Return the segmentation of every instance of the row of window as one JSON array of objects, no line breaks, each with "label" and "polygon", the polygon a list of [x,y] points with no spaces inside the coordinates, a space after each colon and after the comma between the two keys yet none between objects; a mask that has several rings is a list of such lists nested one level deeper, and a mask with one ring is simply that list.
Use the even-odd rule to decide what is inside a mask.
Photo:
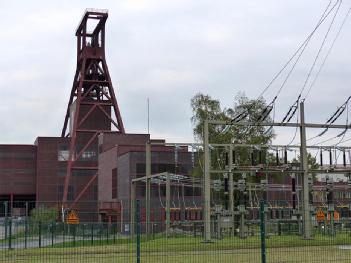
[{"label": "row of window", "polygon": [[35,170],[33,169],[20,169],[4,168],[0,168],[0,175],[6,175],[15,174],[19,174],[34,175],[35,174]]},{"label": "row of window", "polygon": [[0,159],[3,158],[20,159],[33,159],[35,158],[35,154],[33,153],[29,153],[13,152],[0,152]]},{"label": "row of window", "polygon": [[[95,151],[84,151],[81,155],[79,159],[79,161],[97,161],[97,152]],[[59,150],[58,153],[58,161],[68,161],[69,157],[69,150]]]}]

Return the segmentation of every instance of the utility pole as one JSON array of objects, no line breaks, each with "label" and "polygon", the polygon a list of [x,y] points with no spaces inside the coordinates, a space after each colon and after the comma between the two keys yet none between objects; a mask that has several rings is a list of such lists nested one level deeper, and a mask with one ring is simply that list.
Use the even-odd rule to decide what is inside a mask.
[{"label": "utility pole", "polygon": [[170,181],[170,175],[168,171],[166,174],[166,236],[169,237],[170,233],[170,198],[171,194]]},{"label": "utility pole", "polygon": [[146,196],[146,237],[148,240],[150,233],[150,207],[151,209],[150,200],[150,187],[151,179],[149,178],[151,175],[151,146],[150,142],[147,142],[146,147],[146,182],[145,187],[146,185],[146,192],[145,190]]},{"label": "utility pole", "polygon": [[233,226],[233,230],[234,228],[234,197],[233,172],[233,158],[234,160],[233,152],[233,148],[232,143],[229,148],[229,162],[228,166],[229,168],[229,210],[231,214],[232,218]]},{"label": "utility pole", "polygon": [[130,213],[131,222],[130,227],[130,231],[132,240],[133,240],[136,227],[135,215],[136,195],[136,186],[134,182],[132,180],[131,182],[131,189],[130,208],[131,206]]},{"label": "utility pole", "polygon": [[301,121],[300,126],[300,137],[301,143],[300,156],[301,168],[303,172],[303,182],[302,186],[303,200],[303,211],[302,215],[303,221],[304,232],[303,234],[305,239],[312,239],[311,230],[311,217],[310,213],[309,194],[309,180],[308,163],[308,159],[306,143],[306,131],[304,113],[304,102],[300,102],[300,117]]},{"label": "utility pole", "polygon": [[204,177],[204,221],[205,219],[204,226],[204,242],[211,242],[211,214],[210,216],[211,208],[211,203],[210,205],[211,198],[210,193],[211,195],[210,186],[211,188],[210,181],[210,163],[209,142],[209,129],[208,131],[209,125],[208,120],[205,120],[204,123]]}]

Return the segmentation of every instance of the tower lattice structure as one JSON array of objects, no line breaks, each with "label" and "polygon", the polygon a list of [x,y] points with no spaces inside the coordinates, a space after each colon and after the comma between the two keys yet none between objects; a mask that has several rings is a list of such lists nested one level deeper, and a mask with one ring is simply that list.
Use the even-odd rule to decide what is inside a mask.
[{"label": "tower lattice structure", "polygon": [[87,9],[76,31],[77,43],[77,65],[64,123],[61,136],[70,138],[69,143],[69,150],[67,164],[67,170],[64,182],[63,197],[62,201],[65,205],[68,200],[69,188],[73,173],[85,173],[89,176],[84,176],[84,184],[82,185],[72,201],[76,203],[92,185],[98,174],[97,160],[98,148],[98,136],[100,133],[113,131],[125,133],[124,127],[106,62],[105,51],[105,24],[108,17],[108,10],[97,10]]}]

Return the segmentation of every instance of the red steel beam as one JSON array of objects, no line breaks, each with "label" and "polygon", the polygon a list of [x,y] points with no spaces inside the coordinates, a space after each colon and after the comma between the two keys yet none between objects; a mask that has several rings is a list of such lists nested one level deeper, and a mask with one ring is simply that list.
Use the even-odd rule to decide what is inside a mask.
[{"label": "red steel beam", "polygon": [[91,185],[97,177],[98,176],[98,172],[96,172],[96,174],[89,180],[85,186],[78,195],[75,199],[71,205],[71,207],[75,207],[76,204],[81,198]]}]

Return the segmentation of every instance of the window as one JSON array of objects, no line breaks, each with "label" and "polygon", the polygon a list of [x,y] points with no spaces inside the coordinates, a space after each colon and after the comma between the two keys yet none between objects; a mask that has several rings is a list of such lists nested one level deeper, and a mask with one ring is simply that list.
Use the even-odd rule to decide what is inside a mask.
[{"label": "window", "polygon": [[57,175],[61,177],[65,176],[67,171],[67,167],[65,166],[59,166],[57,170]]},{"label": "window", "polygon": [[22,174],[31,175],[35,174],[35,173],[34,169],[20,169],[4,168],[0,168],[0,175],[9,175]]},{"label": "window", "polygon": [[96,152],[94,151],[84,151],[81,156],[81,159],[86,160],[96,160]]},{"label": "window", "polygon": [[98,146],[93,144],[89,146],[81,153],[81,152],[86,145],[84,145],[86,144],[81,142],[77,144],[76,149],[76,155],[77,157],[80,152],[81,154],[79,157],[79,161],[97,161],[97,156]]},{"label": "window", "polygon": [[61,144],[59,145],[58,146],[58,161],[67,161],[69,158],[69,149],[67,144]]},{"label": "window", "polygon": [[77,169],[72,171],[72,176],[94,176],[97,172],[96,170],[86,169]]},{"label": "window", "polygon": [[118,175],[117,168],[113,168],[115,169],[112,169],[112,198],[115,199],[116,199],[118,195],[117,193],[118,189],[117,186],[118,188],[117,173]]},{"label": "window", "polygon": [[0,158],[23,159],[31,159],[35,158],[35,154],[34,153],[18,152],[9,152],[3,151],[5,152],[0,152]]},{"label": "window", "polygon": [[93,185],[93,190],[92,188],[93,192],[93,200],[98,200],[98,186],[97,185]]}]

